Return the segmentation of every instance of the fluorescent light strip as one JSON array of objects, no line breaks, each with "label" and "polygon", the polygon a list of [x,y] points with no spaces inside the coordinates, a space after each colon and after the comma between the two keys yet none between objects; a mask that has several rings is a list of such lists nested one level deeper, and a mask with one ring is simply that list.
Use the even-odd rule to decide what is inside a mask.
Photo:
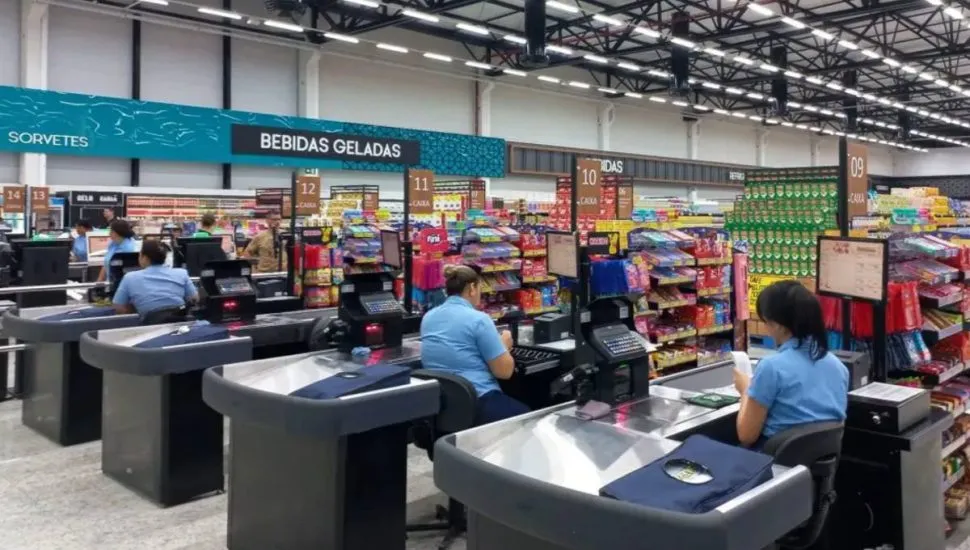
[{"label": "fluorescent light strip", "polygon": [[503,73],[506,74],[514,76],[522,77],[526,77],[528,74],[524,71],[517,70],[513,69],[507,69],[507,68],[502,70]]},{"label": "fluorescent light strip", "polygon": [[652,69],[651,69],[646,72],[652,76],[663,79],[667,79],[671,77],[670,76],[669,73]]},{"label": "fluorescent light strip", "polygon": [[347,43],[356,44],[360,42],[360,40],[354,37],[336,33],[324,33],[324,37],[331,40],[339,41]]},{"label": "fluorescent light strip", "polygon": [[643,68],[640,66],[635,64],[624,62],[620,62],[616,64],[620,68],[625,69],[629,71],[636,72],[640,72]]},{"label": "fluorescent light strip", "polygon": [[585,54],[587,55],[583,55],[583,59],[593,62],[601,64],[609,64],[609,59],[603,57],[590,54]]},{"label": "fluorescent light strip", "polygon": [[795,71],[787,70],[784,74],[790,78],[795,79],[799,79],[803,78],[804,75]]},{"label": "fluorescent light strip", "polygon": [[781,18],[782,22],[796,29],[804,29],[808,26],[806,24],[796,19],[789,17],[785,16]]},{"label": "fluorescent light strip", "polygon": [[455,26],[457,28],[473,34],[484,36],[489,36],[491,33],[487,28],[462,22],[458,22]]},{"label": "fluorescent light strip", "polygon": [[842,91],[844,87],[834,81],[830,81],[825,84],[826,87],[837,91]]},{"label": "fluorescent light strip", "polygon": [[767,63],[762,63],[759,68],[765,71],[774,73],[780,71],[780,69],[779,68]]},{"label": "fluorescent light strip", "polygon": [[756,100],[760,100],[764,98],[762,94],[754,92],[750,92],[745,95],[749,98]]},{"label": "fluorescent light strip", "polygon": [[352,4],[364,7],[373,8],[379,8],[381,4],[378,2],[371,0],[342,0],[346,3]]},{"label": "fluorescent light strip", "polygon": [[298,25],[291,23],[282,22],[273,20],[267,20],[262,23],[268,27],[295,32],[303,32],[304,28]]},{"label": "fluorescent light strip", "polygon": [[716,107],[713,111],[717,114],[722,115],[730,115],[730,112],[723,109],[717,108]]},{"label": "fluorescent light strip", "polygon": [[653,38],[657,38],[661,37],[661,33],[655,30],[648,28],[640,26],[635,26],[632,30],[637,33]]},{"label": "fluorescent light strip", "polygon": [[889,66],[894,67],[900,67],[901,63],[898,61],[894,59],[886,57],[887,58],[883,58],[883,63]]},{"label": "fluorescent light strip", "polygon": [[711,55],[718,57],[724,57],[726,54],[726,52],[719,50],[715,48],[705,48],[705,52]]},{"label": "fluorescent light strip", "polygon": [[755,115],[749,115],[748,118],[753,121],[761,122],[763,121],[762,117]]},{"label": "fluorescent light strip", "polygon": [[696,110],[705,111],[709,111],[712,109],[711,108],[704,105],[694,104],[693,107]]},{"label": "fluorescent light strip", "polygon": [[863,49],[859,51],[865,56],[874,59],[878,59],[882,57],[880,54],[872,50],[868,49]]},{"label": "fluorescent light strip", "polygon": [[819,85],[823,85],[824,83],[825,82],[820,79],[815,77],[808,77],[807,76],[806,81],[812,84]]},{"label": "fluorescent light strip", "polygon": [[775,15],[774,11],[769,8],[754,2],[749,1],[746,5],[747,8],[752,11],[761,15],[770,17]]},{"label": "fluorescent light strip", "polygon": [[825,40],[830,41],[834,39],[835,35],[819,29],[813,29],[812,34],[816,36]]},{"label": "fluorescent light strip", "polygon": [[572,87],[584,89],[589,89],[590,85],[584,82],[576,81],[571,81],[567,84]]},{"label": "fluorescent light strip", "polygon": [[379,49],[405,54],[410,52],[408,49],[403,47],[385,43],[379,43],[375,46]]},{"label": "fluorescent light strip", "polygon": [[711,82],[702,82],[702,86],[706,88],[718,90],[719,89],[721,89],[721,85]]},{"label": "fluorescent light strip", "polygon": [[611,17],[601,14],[594,14],[592,18],[596,21],[607,24],[611,26],[625,26],[626,24],[624,21]]},{"label": "fluorescent light strip", "polygon": [[724,90],[729,94],[736,95],[740,95],[744,93],[744,90],[737,88],[731,87],[729,87]]},{"label": "fluorescent light strip", "polygon": [[547,7],[574,14],[579,13],[580,9],[576,6],[563,3],[553,0],[549,0],[545,3]]},{"label": "fluorescent light strip", "polygon": [[434,60],[444,62],[448,62],[448,63],[452,62],[452,58],[448,56],[443,55],[430,52],[423,53],[423,57]]},{"label": "fluorescent light strip", "polygon": [[652,96],[648,98],[650,99],[648,100],[659,103],[667,103],[667,99],[657,96]]},{"label": "fluorescent light strip", "polygon": [[680,107],[687,107],[688,105],[688,103],[678,100],[674,100],[676,101],[672,101],[672,104]]},{"label": "fluorescent light strip", "polygon": [[144,4],[149,4],[163,6],[168,6],[169,2],[166,0],[141,0],[141,1],[137,3]]},{"label": "fluorescent light strip", "polygon": [[197,9],[198,13],[235,20],[239,20],[244,19],[242,15],[233,12],[210,8],[205,7],[201,7]]},{"label": "fluorescent light strip", "polygon": [[537,78],[540,80],[551,83],[558,84],[560,83],[560,79],[559,79],[555,77],[544,75],[539,75]]},{"label": "fluorescent light strip", "polygon": [[696,43],[679,37],[671,37],[670,40],[673,44],[689,49],[694,49],[697,45]]},{"label": "fluorescent light strip", "polygon": [[624,92],[624,96],[627,97],[636,99],[640,99],[644,96],[642,94],[631,92]]},{"label": "fluorescent light strip", "polygon": [[951,17],[952,18],[960,20],[965,19],[961,9],[954,7],[950,6],[943,9],[943,13]]},{"label": "fluorescent light strip", "polygon": [[522,45],[528,44],[526,38],[511,34],[507,35],[503,36],[503,40],[517,44]]},{"label": "fluorescent light strip", "polygon": [[400,13],[408,17],[432,23],[436,23],[441,22],[439,18],[435,16],[411,9],[405,9]]},{"label": "fluorescent light strip", "polygon": [[856,44],[852,42],[845,40],[839,40],[838,45],[846,49],[854,50],[858,50],[859,48],[860,47]]},{"label": "fluorescent light strip", "polygon": [[733,60],[738,63],[740,63],[746,65],[753,65],[755,62],[751,59],[744,56],[735,56]]},{"label": "fluorescent light strip", "polygon": [[560,46],[553,44],[547,44],[546,49],[548,51],[568,56],[573,54],[573,50],[565,47]]},{"label": "fluorescent light strip", "polygon": [[616,89],[600,87],[601,88],[597,88],[597,91],[607,94],[617,94],[618,92]]},{"label": "fluorescent light strip", "polygon": [[474,68],[485,70],[490,70],[494,68],[490,65],[474,61],[465,61],[465,65],[469,67]]}]

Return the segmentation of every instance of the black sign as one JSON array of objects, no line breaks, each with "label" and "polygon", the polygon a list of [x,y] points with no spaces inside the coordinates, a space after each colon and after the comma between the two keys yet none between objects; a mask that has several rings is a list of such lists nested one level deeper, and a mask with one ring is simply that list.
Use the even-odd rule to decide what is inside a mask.
[{"label": "black sign", "polygon": [[418,164],[420,160],[420,142],[415,140],[402,140],[387,138],[261,126],[232,125],[232,154],[320,159],[327,159],[396,164]]},{"label": "black sign", "polygon": [[93,205],[120,206],[123,201],[123,194],[115,192],[99,192],[77,191],[72,191],[69,195],[69,202],[73,205],[81,205],[86,206]]}]

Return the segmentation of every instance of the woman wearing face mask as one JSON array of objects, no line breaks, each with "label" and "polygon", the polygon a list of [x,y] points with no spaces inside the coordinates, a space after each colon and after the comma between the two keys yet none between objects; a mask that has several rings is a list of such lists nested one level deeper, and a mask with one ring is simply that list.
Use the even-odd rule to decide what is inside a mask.
[{"label": "woman wearing face mask", "polygon": [[797,281],[779,281],[764,289],[758,296],[757,313],[767,326],[770,335],[779,347],[778,352],[759,361],[751,378],[736,369],[734,373],[735,386],[741,396],[741,406],[737,421],[738,436],[742,445],[759,447],[764,441],[778,433],[805,424],[821,422],[844,421],[846,414],[849,375],[848,370],[841,361],[829,352],[821,308],[815,296]]},{"label": "woman wearing face mask", "polygon": [[101,270],[98,277],[98,282],[106,281],[111,259],[115,253],[139,252],[139,244],[135,239],[135,235],[129,223],[123,220],[116,219],[110,223],[109,237],[110,241],[104,257],[104,265]]},{"label": "woman wearing face mask", "polygon": [[424,315],[421,324],[421,355],[424,368],[445,371],[461,376],[473,384],[478,395],[477,425],[485,424],[529,412],[528,407],[503,393],[497,381],[511,378],[514,371],[514,361],[509,351],[513,345],[511,334],[507,331],[498,332],[492,319],[485,313],[477,309],[481,301],[481,276],[473,269],[466,266],[448,266],[445,270],[447,300]]}]

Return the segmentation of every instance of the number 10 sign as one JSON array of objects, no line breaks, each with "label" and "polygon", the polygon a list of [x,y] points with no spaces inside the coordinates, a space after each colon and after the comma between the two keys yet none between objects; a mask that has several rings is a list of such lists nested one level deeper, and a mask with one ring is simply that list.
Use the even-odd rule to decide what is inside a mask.
[{"label": "number 10 sign", "polygon": [[577,188],[577,214],[581,216],[599,216],[600,212],[601,168],[601,161],[592,159],[577,159],[576,175],[577,181],[573,183]]}]

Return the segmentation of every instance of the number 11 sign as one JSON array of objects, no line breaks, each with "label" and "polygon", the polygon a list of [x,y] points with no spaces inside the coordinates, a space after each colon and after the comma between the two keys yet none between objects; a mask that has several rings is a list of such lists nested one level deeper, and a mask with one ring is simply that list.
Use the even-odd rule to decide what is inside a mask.
[{"label": "number 11 sign", "polygon": [[432,214],[434,210],[434,173],[429,170],[422,170],[408,169],[407,183],[409,192],[409,209],[411,214]]},{"label": "number 11 sign", "polygon": [[601,174],[601,161],[593,159],[578,159],[576,172],[577,182],[574,182],[577,187],[577,214],[581,216],[599,216],[600,212]]}]

